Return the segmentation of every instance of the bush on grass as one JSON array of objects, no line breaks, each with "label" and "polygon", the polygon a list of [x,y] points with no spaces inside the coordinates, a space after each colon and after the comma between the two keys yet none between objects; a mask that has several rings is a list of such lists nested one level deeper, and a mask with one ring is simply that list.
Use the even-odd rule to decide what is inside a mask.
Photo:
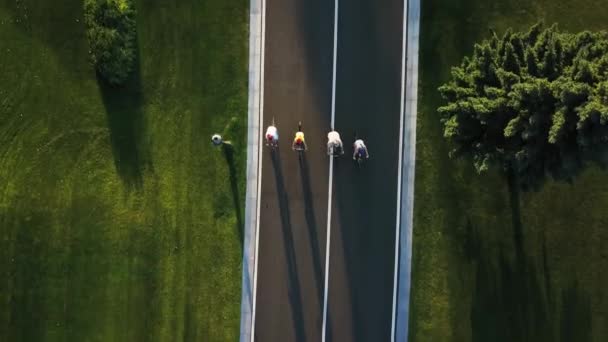
[{"label": "bush on grass", "polygon": [[90,48],[89,52],[92,63],[99,75],[112,85],[119,85],[125,82],[132,71],[135,58],[136,26],[134,9],[131,0],[84,0],[84,13],[88,39]]},{"label": "bush on grass", "polygon": [[543,29],[542,24],[536,24],[527,32],[515,32],[508,30],[501,39],[493,31],[491,38],[475,45],[473,54],[464,58],[461,65],[453,68],[451,80],[438,89],[448,104],[439,108],[444,128],[444,135],[453,145],[452,156],[466,155],[471,157],[478,172],[484,172],[492,165],[499,165],[517,180],[517,184],[522,190],[539,189],[549,175],[553,179],[571,182],[589,163],[608,166],[608,33],[586,31],[575,34],[560,32],[556,25]]}]

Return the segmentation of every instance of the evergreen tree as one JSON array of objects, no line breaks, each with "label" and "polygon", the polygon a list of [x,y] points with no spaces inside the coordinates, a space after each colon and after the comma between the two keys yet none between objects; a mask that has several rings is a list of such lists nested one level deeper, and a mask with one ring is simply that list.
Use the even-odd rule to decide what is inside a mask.
[{"label": "evergreen tree", "polygon": [[483,172],[493,165],[503,167],[523,190],[538,189],[549,176],[557,180],[571,181],[589,162],[604,166],[608,165],[608,34],[604,32],[582,32],[574,34],[559,31],[556,25],[546,28],[538,23],[525,32],[506,31],[501,40],[493,31],[490,38],[475,45],[472,56],[464,58],[461,65],[453,68],[451,80],[438,89],[447,103],[438,109],[444,128],[444,135],[452,144],[451,156],[470,156],[478,172]]},{"label": "evergreen tree", "polygon": [[113,85],[122,84],[128,77],[133,69],[136,54],[135,49],[136,34],[135,11],[130,0],[84,0],[84,7],[85,22],[87,29],[87,36],[89,43],[91,60],[97,71],[106,81]]}]

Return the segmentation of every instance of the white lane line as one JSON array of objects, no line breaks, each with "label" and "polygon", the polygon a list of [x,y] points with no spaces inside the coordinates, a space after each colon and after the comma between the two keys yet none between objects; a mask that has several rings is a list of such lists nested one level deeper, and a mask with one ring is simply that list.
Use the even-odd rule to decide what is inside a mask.
[{"label": "white lane line", "polygon": [[402,182],[402,168],[404,136],[405,93],[406,71],[406,51],[408,15],[408,1],[404,0],[403,19],[402,48],[402,62],[401,81],[400,114],[399,151],[398,173],[396,219],[395,248],[394,271],[393,298],[391,332],[391,341],[395,342],[396,311],[398,288],[399,255],[401,222],[401,204]]},{"label": "white lane line", "polygon": [[324,296],[323,322],[322,329],[322,341],[325,342],[326,340],[327,313],[328,299],[329,262],[330,248],[330,238],[331,232],[330,228],[331,222],[331,210],[333,178],[333,157],[330,156],[329,175],[328,202],[327,228],[326,245],[325,275]]},{"label": "white lane line", "polygon": [[331,118],[331,128],[334,129],[335,119],[335,110],[336,88],[336,81],[337,59],[337,53],[338,31],[338,11],[339,1],[335,0],[334,25],[334,29],[333,62],[332,87]]},{"label": "white lane line", "polygon": [[[326,341],[327,320],[328,312],[328,295],[329,273],[330,248],[331,236],[331,218],[332,200],[333,178],[333,156],[330,156],[329,173],[328,200],[327,225],[326,228],[326,246],[325,275],[323,312],[322,335],[322,342]],[[336,81],[337,59],[338,24],[338,12],[339,0],[335,0],[334,15],[334,30],[333,53],[332,87],[331,110],[331,129],[334,130],[335,120]]]},{"label": "white lane line", "polygon": [[[252,342],[255,340],[255,326],[256,316],[257,294],[258,257],[259,253],[260,220],[261,200],[262,167],[263,143],[263,139],[259,139],[258,166],[257,204],[256,234],[255,235],[255,249],[253,283],[253,297],[252,312],[251,333],[250,337]],[[266,0],[261,0],[262,5],[261,14],[261,26],[260,71],[260,83],[259,90],[260,96],[259,113],[259,128],[263,133],[264,103],[264,82],[265,50],[265,34]]]}]

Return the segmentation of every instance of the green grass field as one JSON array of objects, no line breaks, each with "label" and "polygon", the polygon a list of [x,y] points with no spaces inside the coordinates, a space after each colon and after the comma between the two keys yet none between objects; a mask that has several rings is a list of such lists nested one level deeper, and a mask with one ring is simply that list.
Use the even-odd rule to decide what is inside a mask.
[{"label": "green grass field", "polygon": [[410,327],[410,341],[608,341],[608,296],[604,295],[608,282],[608,228],[608,172],[590,169],[572,185],[550,183],[539,193],[520,194],[521,211],[517,211],[517,199],[509,193],[506,179],[496,172],[478,176],[468,162],[450,160],[436,109],[442,102],[436,87],[448,80],[450,67],[459,63],[463,56],[470,54],[474,43],[488,37],[490,26],[502,35],[506,28],[526,29],[540,18],[549,24],[557,22],[563,30],[571,31],[608,29],[608,8],[602,0],[506,0],[494,1],[472,0],[423,0],[422,5],[419,105],[414,230],[413,274]]},{"label": "green grass field", "polygon": [[[88,61],[81,0],[0,0],[0,279],[0,341],[237,341],[239,332],[242,230],[246,147],[248,0],[135,1],[138,17],[138,68],[126,88],[113,90],[99,83]],[[232,117],[238,118],[226,137],[233,141],[236,153],[227,155],[210,146],[211,133],[223,130]]]}]

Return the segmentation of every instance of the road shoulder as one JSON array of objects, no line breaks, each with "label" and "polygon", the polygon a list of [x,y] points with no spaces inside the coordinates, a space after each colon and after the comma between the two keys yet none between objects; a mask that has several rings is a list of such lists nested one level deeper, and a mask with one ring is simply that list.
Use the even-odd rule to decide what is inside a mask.
[{"label": "road shoulder", "polygon": [[416,143],[416,131],[417,109],[419,41],[420,13],[420,0],[408,0],[407,20],[406,24],[407,32],[406,62],[407,66],[406,74],[405,107],[403,151],[402,179],[406,182],[402,183],[401,200],[401,228],[399,240],[400,247],[398,281],[395,341],[407,341],[409,326],[409,311],[411,276],[412,239],[413,219],[414,189]]},{"label": "road shoulder", "polygon": [[249,75],[248,125],[247,162],[247,177],[244,231],[242,289],[240,335],[240,342],[251,342],[255,278],[256,239],[258,223],[258,196],[260,184],[259,173],[260,154],[261,104],[262,59],[263,47],[263,0],[250,0]]}]

